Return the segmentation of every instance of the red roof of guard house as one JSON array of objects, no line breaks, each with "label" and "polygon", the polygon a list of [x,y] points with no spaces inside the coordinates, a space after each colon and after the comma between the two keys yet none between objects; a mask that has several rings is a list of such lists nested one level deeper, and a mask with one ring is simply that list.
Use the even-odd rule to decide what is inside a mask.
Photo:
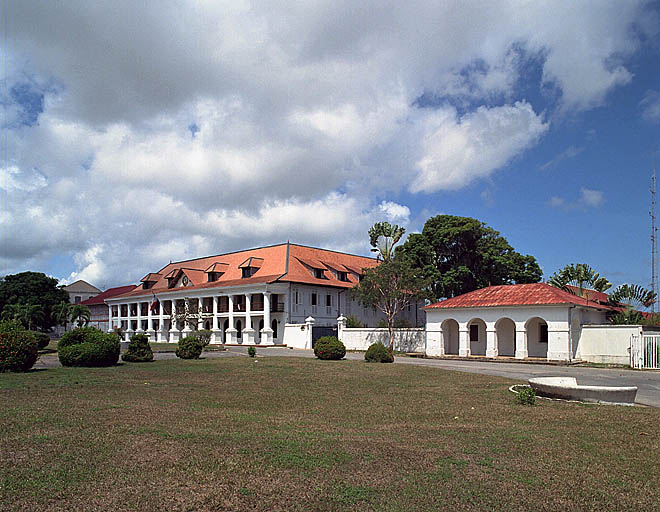
[{"label": "red roof of guard house", "polygon": [[95,305],[100,305],[104,304],[104,300],[110,298],[117,296],[132,290],[135,288],[135,285],[127,285],[118,287],[110,288],[104,291],[99,294],[84,301],[80,302],[80,304],[88,306]]},{"label": "red roof of guard house", "polygon": [[427,310],[443,308],[464,308],[510,306],[541,305],[559,305],[563,304],[584,306],[593,308],[610,310],[615,308],[577,296],[545,283],[534,283],[532,284],[524,284],[492,286],[477,290],[432,304],[423,308]]}]

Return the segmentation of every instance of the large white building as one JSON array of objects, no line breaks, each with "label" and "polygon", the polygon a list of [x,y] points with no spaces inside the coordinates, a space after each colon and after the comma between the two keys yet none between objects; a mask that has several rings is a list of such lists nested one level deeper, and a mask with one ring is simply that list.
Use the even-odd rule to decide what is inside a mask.
[{"label": "large white building", "polygon": [[[323,326],[336,327],[339,315],[355,317],[367,326],[376,326],[382,315],[371,309],[361,307],[350,295],[350,291],[359,281],[365,268],[375,267],[379,262],[372,258],[288,243],[172,263],[153,273],[147,274],[135,288],[128,292],[105,300],[109,313],[109,330],[120,327],[129,335],[135,332],[144,332],[154,341],[174,343],[196,327],[210,329],[213,333],[212,342],[231,344],[285,344],[284,333],[286,325],[303,324],[312,316],[316,328]],[[423,325],[423,312],[417,307],[412,307],[401,316],[411,325]]]}]

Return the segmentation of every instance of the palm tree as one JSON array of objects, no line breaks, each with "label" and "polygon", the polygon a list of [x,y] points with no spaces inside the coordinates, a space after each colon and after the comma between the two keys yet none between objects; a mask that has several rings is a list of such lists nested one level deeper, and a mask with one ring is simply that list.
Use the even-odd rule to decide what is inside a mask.
[{"label": "palm tree", "polygon": [[652,291],[646,289],[638,285],[623,284],[617,287],[609,296],[610,302],[614,305],[625,305],[631,308],[639,309],[643,307],[648,307],[654,303],[656,299],[656,294]]},{"label": "palm tree", "polygon": [[587,264],[581,263],[579,264],[571,264],[566,266],[551,276],[548,282],[551,285],[578,296],[586,298],[590,298],[585,293],[585,289],[590,289],[600,292],[604,292],[611,287],[611,284],[606,278],[602,277]]},{"label": "palm tree", "polygon": [[43,309],[40,305],[34,304],[7,304],[3,310],[2,315],[2,320],[11,320],[19,322],[24,328],[31,330],[33,324],[38,323],[44,320],[44,314]]},{"label": "palm tree", "polygon": [[90,322],[91,314],[89,308],[86,306],[78,304],[72,305],[69,313],[71,322],[77,322],[78,327],[86,326]]},{"label": "palm tree", "polygon": [[371,227],[368,232],[372,248],[371,251],[378,253],[379,258],[382,258],[383,261],[389,261],[392,256],[393,247],[401,238],[405,232],[405,228],[396,225],[392,225],[387,222],[378,222]]},{"label": "palm tree", "polygon": [[68,302],[61,302],[53,307],[53,312],[55,320],[61,325],[64,326],[65,332],[67,328],[67,325],[69,321],[72,304]]}]

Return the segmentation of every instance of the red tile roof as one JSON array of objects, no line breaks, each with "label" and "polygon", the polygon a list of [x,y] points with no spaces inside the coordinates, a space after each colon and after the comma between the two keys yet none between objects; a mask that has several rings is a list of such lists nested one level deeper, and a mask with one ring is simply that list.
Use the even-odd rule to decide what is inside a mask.
[{"label": "red tile roof", "polygon": [[486,307],[536,305],[555,305],[560,304],[577,305],[602,309],[611,309],[610,307],[585,299],[544,283],[505,285],[488,287],[471,292],[426,306],[424,309]]},{"label": "red tile roof", "polygon": [[88,306],[104,304],[104,300],[108,298],[114,297],[128,292],[135,289],[135,285],[128,285],[108,289],[93,297],[81,302],[80,304]]},{"label": "red tile roof", "polygon": [[[342,288],[351,288],[358,283],[357,277],[349,273],[349,281],[340,281],[334,273],[328,270],[324,272],[325,279],[316,278],[313,272],[302,263],[313,262],[315,268],[322,261],[326,263],[319,268],[327,268],[326,265],[336,268],[344,267],[356,273],[362,273],[361,269],[375,267],[379,262],[373,258],[287,243],[277,245],[240,251],[168,264],[157,272],[162,276],[150,289],[144,290],[140,285],[122,296],[128,297],[157,295],[179,291],[180,288],[168,288],[168,276],[176,276],[180,270],[184,271],[191,281],[186,288],[191,290],[264,283],[287,282],[312,284]],[[204,270],[209,271],[215,262],[225,267],[216,269],[224,272],[217,281],[209,282]],[[251,277],[243,278],[241,266],[249,261],[250,266],[259,268]]]}]

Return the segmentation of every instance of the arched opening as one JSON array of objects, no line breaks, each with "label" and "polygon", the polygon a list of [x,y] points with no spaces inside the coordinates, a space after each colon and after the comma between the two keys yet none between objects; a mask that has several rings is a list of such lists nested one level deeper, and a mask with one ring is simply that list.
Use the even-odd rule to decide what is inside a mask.
[{"label": "arched opening", "polygon": [[223,323],[222,339],[223,343],[226,343],[227,337],[226,332],[228,328],[229,330],[229,321],[227,318]]},{"label": "arched opening", "polygon": [[547,358],[548,344],[548,325],[542,318],[534,317],[527,321],[526,326],[526,333],[528,349],[528,356],[530,357]]},{"label": "arched opening", "polygon": [[477,318],[468,322],[468,337],[471,355],[486,355],[486,323],[482,320]]},{"label": "arched opening", "polygon": [[442,333],[444,344],[444,353],[451,355],[458,355],[459,351],[459,326],[457,321],[452,319],[446,319],[441,325]]},{"label": "arched opening", "polygon": [[277,330],[278,324],[278,323],[276,319],[273,319],[271,323],[271,328],[273,331],[273,338],[274,340],[278,338]]},{"label": "arched opening", "polygon": [[240,340],[242,339],[242,323],[240,319],[239,318],[236,322],[237,335],[237,339]]},{"label": "arched opening", "polygon": [[496,342],[499,356],[503,356],[514,357],[515,353],[515,324],[510,318],[501,318],[496,324]]},{"label": "arched opening", "polygon": [[205,330],[209,330],[211,329],[211,325],[210,320],[206,320],[204,324],[204,328]]},{"label": "arched opening", "polygon": [[262,318],[259,322],[259,332],[261,332],[261,331],[264,327],[264,321]]}]

